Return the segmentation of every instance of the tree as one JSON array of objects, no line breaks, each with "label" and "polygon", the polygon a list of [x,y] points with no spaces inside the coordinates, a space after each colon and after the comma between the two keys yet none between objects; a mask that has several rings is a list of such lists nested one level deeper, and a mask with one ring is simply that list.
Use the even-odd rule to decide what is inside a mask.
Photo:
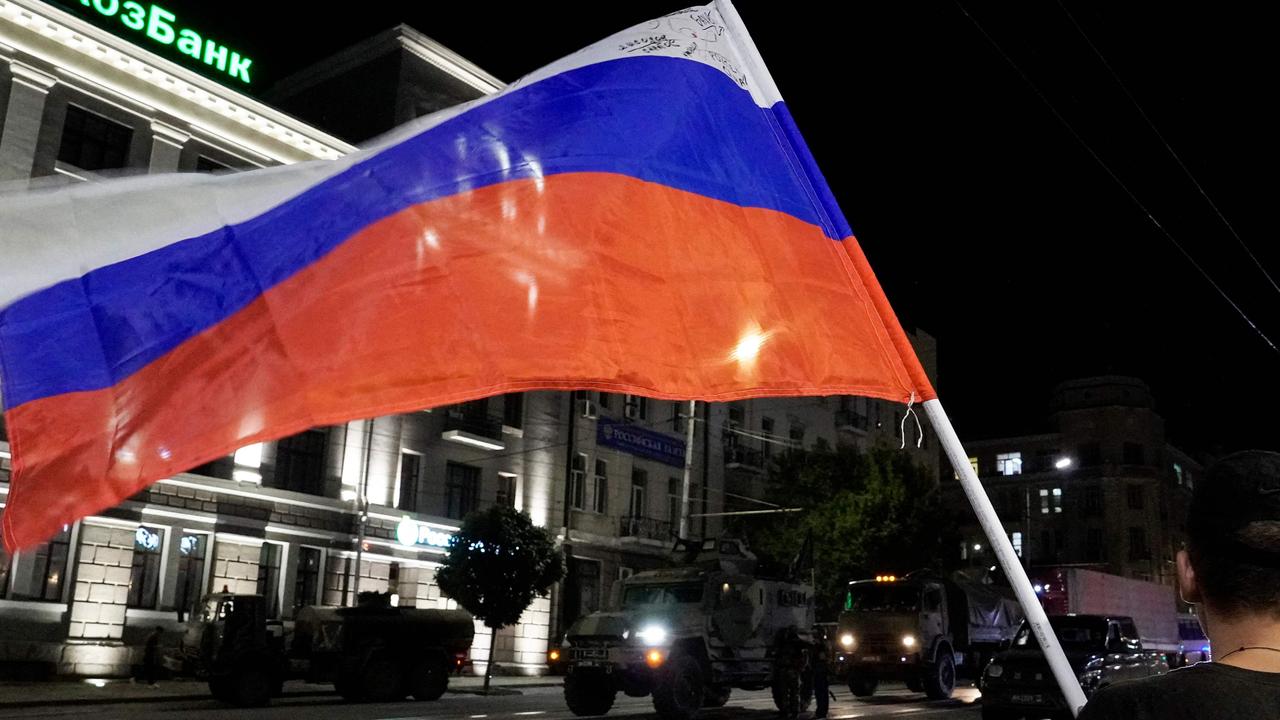
[{"label": "tree", "polygon": [[940,505],[937,479],[923,466],[914,465],[907,454],[894,448],[874,448],[863,453],[852,447],[791,451],[779,457],[770,469],[767,499],[783,506],[803,508],[803,512],[761,516],[738,526],[762,561],[780,571],[786,567],[812,532],[818,616],[831,619],[838,611],[847,581],[886,573],[899,574],[928,566],[942,571],[948,552],[958,541],[951,518]]},{"label": "tree", "polygon": [[528,514],[503,506],[494,506],[487,510],[469,514],[450,542],[447,556],[435,578],[442,591],[492,630],[489,657],[485,675],[484,692],[489,692],[497,634],[500,629],[516,623],[536,596],[546,596],[552,585],[563,577],[565,570],[563,558],[552,537],[545,529],[535,526]]}]

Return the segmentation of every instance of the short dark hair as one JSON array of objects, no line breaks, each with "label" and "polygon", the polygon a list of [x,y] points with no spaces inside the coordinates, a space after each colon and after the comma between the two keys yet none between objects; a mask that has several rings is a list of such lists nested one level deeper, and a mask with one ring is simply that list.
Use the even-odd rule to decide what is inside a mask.
[{"label": "short dark hair", "polygon": [[1280,452],[1248,451],[1230,455],[1215,463],[1195,489],[1187,520],[1189,558],[1205,601],[1217,611],[1229,616],[1260,613],[1280,620]]}]

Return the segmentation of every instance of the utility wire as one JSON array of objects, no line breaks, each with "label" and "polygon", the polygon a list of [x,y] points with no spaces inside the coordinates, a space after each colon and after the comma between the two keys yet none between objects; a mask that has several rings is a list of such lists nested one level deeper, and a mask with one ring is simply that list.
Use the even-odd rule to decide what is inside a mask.
[{"label": "utility wire", "polygon": [[1118,73],[1108,61],[1083,28],[1061,1],[1057,3],[1076,29],[1114,79],[1138,112],[1175,161],[1240,245],[1245,252],[1276,291],[1280,294],[1280,286],[1263,265],[1209,195],[1202,185],[1195,177],[1179,155],[1159,130]]},{"label": "utility wire", "polygon": [[961,11],[1004,59],[1032,89],[1050,110],[1055,117],[1081,145],[1098,164],[1138,207],[1142,212],[1204,278],[1262,339],[1275,352],[1280,355],[1280,349],[1253,321],[1243,310],[1157,219],[1152,213],[1065,118],[1040,89],[987,31],[975,17],[969,13],[960,0],[955,1]]}]

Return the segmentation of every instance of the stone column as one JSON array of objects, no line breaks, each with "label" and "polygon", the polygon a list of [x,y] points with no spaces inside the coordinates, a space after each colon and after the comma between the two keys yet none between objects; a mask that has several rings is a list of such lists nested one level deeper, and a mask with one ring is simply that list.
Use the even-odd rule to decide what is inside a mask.
[{"label": "stone column", "polygon": [[179,162],[183,146],[190,138],[189,134],[164,123],[152,121],[151,128],[153,138],[150,157],[149,172],[153,174],[162,173],[177,172],[179,168]]},{"label": "stone column", "polygon": [[21,63],[11,62],[9,67],[13,77],[8,105],[0,143],[0,182],[30,179],[33,170],[39,136],[48,92],[57,82],[56,78]]},{"label": "stone column", "polygon": [[122,640],[125,622],[126,606],[131,575],[134,533],[128,529],[96,525],[87,522],[81,527],[76,577],[68,636],[74,640]]}]

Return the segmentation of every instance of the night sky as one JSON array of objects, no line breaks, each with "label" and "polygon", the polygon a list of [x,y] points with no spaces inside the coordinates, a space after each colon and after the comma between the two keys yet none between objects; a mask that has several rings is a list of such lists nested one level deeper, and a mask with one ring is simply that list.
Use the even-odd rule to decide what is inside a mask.
[{"label": "night sky", "polygon": [[[1268,411],[1280,401],[1280,357],[1175,246],[1176,240],[1272,341],[1280,343],[1280,290],[1272,286],[1186,175],[1073,23],[1077,22],[1260,262],[1280,282],[1280,252],[1264,219],[1264,205],[1275,193],[1274,29],[1256,5],[1140,3],[844,3],[838,16],[819,9],[829,4],[741,1],[740,12],[904,324],[919,327],[939,338],[940,394],[964,440],[1044,431],[1049,391],[1061,380],[1103,373],[1134,374],[1151,384],[1173,442],[1191,452],[1218,452],[1250,446],[1280,449]],[[263,3],[165,2],[186,23],[254,57],[257,88],[375,33],[404,21],[507,82],[626,26],[678,9],[682,3],[355,3],[322,13],[317,4],[287,4],[311,10],[273,19],[253,9]],[[1165,237],[1049,108],[1046,98],[1174,238]]]}]

